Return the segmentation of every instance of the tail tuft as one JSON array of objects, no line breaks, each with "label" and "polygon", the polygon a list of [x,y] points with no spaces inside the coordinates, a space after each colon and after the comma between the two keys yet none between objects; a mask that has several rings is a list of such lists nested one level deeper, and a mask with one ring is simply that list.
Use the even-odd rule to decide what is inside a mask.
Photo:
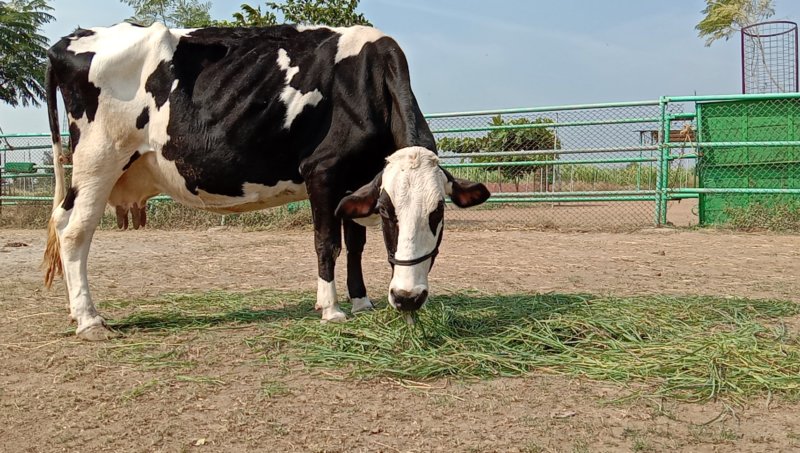
[{"label": "tail tuft", "polygon": [[44,278],[44,286],[49,289],[52,285],[54,279],[59,276],[63,276],[63,269],[60,254],[60,245],[56,229],[55,221],[51,218],[48,225],[48,238],[45,250],[42,264],[42,268],[45,273]]}]

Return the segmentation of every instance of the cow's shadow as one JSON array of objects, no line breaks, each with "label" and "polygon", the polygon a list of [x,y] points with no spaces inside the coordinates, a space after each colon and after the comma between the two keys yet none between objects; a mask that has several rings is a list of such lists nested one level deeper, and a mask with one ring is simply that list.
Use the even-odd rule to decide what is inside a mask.
[{"label": "cow's shadow", "polygon": [[[129,312],[120,316],[112,313],[109,323],[111,328],[124,334],[136,332],[193,330],[221,326],[231,326],[264,323],[318,320],[320,315],[314,310],[315,296],[309,293],[280,293],[263,290],[247,293],[234,293],[216,292],[165,296],[157,299],[108,302],[100,308],[116,309]],[[420,315],[421,325],[434,329],[445,329],[449,338],[477,338],[495,335],[515,325],[547,319],[555,315],[568,313],[592,300],[596,296],[580,294],[532,294],[490,295],[474,293],[462,293],[435,296]],[[398,329],[405,323],[400,314],[393,310],[387,310],[385,300],[378,300],[376,315],[385,319],[397,317]],[[441,335],[424,335],[435,344]],[[343,309],[349,313],[349,304],[343,303]]]},{"label": "cow's shadow", "polygon": [[112,314],[108,323],[111,328],[123,334],[139,331],[168,331],[191,330],[227,325],[242,325],[267,322],[298,320],[320,317],[314,310],[314,300],[312,295],[305,293],[282,293],[264,290],[245,293],[211,292],[194,294],[166,295],[159,299],[145,300],[111,301],[101,305],[101,309],[121,309],[129,312],[122,316]]}]

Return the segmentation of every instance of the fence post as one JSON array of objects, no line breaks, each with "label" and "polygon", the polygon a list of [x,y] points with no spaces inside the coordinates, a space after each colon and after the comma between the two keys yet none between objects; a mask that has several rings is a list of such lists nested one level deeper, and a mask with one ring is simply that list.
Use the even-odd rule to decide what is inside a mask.
[{"label": "fence post", "polygon": [[656,188],[655,225],[660,226],[666,223],[667,197],[669,158],[669,121],[667,113],[668,98],[661,96],[659,99],[660,117],[660,124],[658,138],[658,150]]}]

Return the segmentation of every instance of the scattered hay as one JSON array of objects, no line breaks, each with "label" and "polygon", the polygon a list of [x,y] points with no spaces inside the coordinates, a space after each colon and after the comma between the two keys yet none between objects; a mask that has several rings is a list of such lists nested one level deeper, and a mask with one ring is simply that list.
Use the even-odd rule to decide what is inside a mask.
[{"label": "scattered hay", "polygon": [[[173,296],[154,301],[118,322],[114,327],[127,331],[205,329],[220,325],[257,324],[263,332],[244,342],[267,357],[301,361],[312,368],[335,369],[360,377],[383,377],[418,381],[450,376],[465,379],[484,379],[502,376],[519,376],[531,372],[548,372],[628,384],[644,389],[638,395],[701,401],[720,397],[731,401],[757,394],[775,393],[794,398],[800,396],[800,336],[780,321],[795,318],[800,312],[800,304],[783,301],[689,297],[639,297],[625,298],[554,294],[534,295],[488,295],[460,294],[435,297],[420,314],[413,328],[394,309],[384,308],[360,316],[342,325],[321,324],[313,310],[314,294],[259,291],[245,294],[220,292]],[[131,302],[110,303],[118,308],[135,307]],[[154,354],[149,365],[158,365],[164,358]]]}]

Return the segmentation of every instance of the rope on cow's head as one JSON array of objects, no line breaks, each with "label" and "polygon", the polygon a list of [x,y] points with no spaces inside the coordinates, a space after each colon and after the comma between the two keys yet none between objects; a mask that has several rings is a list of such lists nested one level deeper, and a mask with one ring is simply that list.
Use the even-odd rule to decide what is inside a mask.
[{"label": "rope on cow's head", "polygon": [[438,255],[439,251],[438,244],[434,249],[434,250],[427,254],[420,257],[414,259],[404,260],[400,260],[395,258],[393,254],[388,255],[388,260],[391,264],[399,266],[412,266],[421,263],[430,258],[434,258]]}]

